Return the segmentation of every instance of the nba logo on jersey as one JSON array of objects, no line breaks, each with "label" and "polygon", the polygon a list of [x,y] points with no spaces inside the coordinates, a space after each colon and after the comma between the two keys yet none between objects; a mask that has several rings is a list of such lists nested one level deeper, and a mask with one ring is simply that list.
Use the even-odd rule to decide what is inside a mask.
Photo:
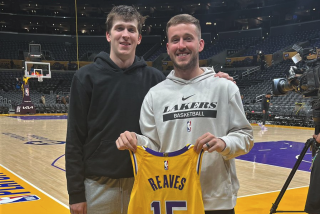
[{"label": "nba logo on jersey", "polygon": [[191,121],[187,121],[187,132],[191,132]]},{"label": "nba logo on jersey", "polygon": [[168,160],[165,160],[164,163],[164,169],[167,170],[168,170],[168,166],[169,168],[168,164]]}]

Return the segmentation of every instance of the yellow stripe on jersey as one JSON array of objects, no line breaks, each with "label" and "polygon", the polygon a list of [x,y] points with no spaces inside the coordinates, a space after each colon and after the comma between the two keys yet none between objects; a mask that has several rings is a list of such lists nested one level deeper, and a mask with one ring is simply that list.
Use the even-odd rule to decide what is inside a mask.
[{"label": "yellow stripe on jersey", "polygon": [[203,151],[199,154],[195,152],[192,145],[187,145],[187,146],[178,151],[167,153],[156,152],[148,148],[144,147],[138,146],[136,152],[134,153],[130,151],[131,158],[134,171],[135,180],[130,199],[128,210],[128,214],[135,214],[139,213],[148,214],[172,214],[176,210],[180,214],[199,214],[204,213],[204,208],[202,198],[200,179],[201,164]]}]

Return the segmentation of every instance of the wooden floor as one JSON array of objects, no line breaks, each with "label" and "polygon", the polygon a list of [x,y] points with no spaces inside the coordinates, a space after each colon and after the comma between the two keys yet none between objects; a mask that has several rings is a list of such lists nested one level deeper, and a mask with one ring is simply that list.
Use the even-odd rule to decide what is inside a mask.
[{"label": "wooden floor", "polygon": [[[64,116],[59,119],[54,118],[46,119],[24,119],[5,116],[0,116],[0,214],[23,213],[28,214],[28,206],[38,207],[29,213],[39,213],[43,214],[50,213],[68,213],[68,197],[66,187],[66,181],[64,167],[64,156],[67,121]],[[291,168],[253,161],[236,159],[236,164],[238,177],[240,181],[240,190],[238,194],[239,199],[236,208],[236,214],[252,214],[269,213],[271,207],[290,172]],[[253,124],[255,142],[255,146],[264,145],[268,145],[268,143],[282,141],[291,141],[304,143],[313,133],[313,129],[309,128],[298,128],[274,126],[268,126],[268,131],[262,132],[259,126]],[[280,204],[278,210],[303,210],[308,188],[310,174],[308,171],[298,170]],[[3,184],[5,180],[13,184],[11,188],[5,188]],[[17,203],[20,201],[25,201],[29,203]],[[258,155],[257,153],[257,158],[265,158]],[[17,196],[21,196],[18,201]]]}]

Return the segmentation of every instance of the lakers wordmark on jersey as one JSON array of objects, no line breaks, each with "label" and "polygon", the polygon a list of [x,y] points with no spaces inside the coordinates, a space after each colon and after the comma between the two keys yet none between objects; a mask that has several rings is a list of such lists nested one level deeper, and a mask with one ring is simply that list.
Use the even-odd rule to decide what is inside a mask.
[{"label": "lakers wordmark on jersey", "polygon": [[146,147],[138,146],[136,152],[134,153],[130,151],[131,158],[134,170],[135,181],[130,198],[130,201],[128,209],[128,214],[199,214],[204,213],[200,180],[201,165],[203,150],[199,154],[195,152],[192,145],[187,145],[187,146],[175,152],[165,153],[156,152]]}]

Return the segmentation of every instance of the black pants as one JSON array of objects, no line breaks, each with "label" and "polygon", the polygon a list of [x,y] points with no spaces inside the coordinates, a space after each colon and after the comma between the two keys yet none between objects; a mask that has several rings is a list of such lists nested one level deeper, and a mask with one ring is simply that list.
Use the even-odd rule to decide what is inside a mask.
[{"label": "black pants", "polygon": [[224,210],[210,211],[205,211],[205,214],[235,214],[235,213],[234,209],[230,210]]},{"label": "black pants", "polygon": [[320,152],[319,152],[316,157],[314,161],[314,164],[311,172],[310,179],[310,183],[307,198],[305,208],[305,212],[312,214],[320,214],[320,184],[319,186],[320,180]]},{"label": "black pants", "polygon": [[267,109],[263,115],[263,125],[265,125],[265,122],[268,118],[268,112]]}]

